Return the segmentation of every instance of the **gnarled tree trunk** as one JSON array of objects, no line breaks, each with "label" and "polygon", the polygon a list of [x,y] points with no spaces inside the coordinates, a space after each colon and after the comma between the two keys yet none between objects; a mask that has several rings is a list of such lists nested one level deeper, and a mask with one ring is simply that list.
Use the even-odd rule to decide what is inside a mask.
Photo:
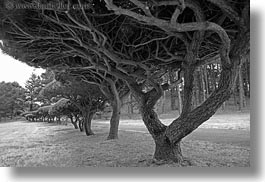
[{"label": "gnarled tree trunk", "polygon": [[192,95],[193,89],[192,89],[194,73],[194,67],[189,67],[185,68],[184,77],[184,97],[183,110],[179,118],[173,121],[169,126],[165,126],[159,119],[153,108],[157,101],[162,95],[162,86],[157,86],[152,90],[146,93],[143,92],[133,85],[130,86],[131,90],[140,106],[140,111],[145,125],[152,136],[155,142],[156,147],[155,148],[154,158],[158,160],[162,160],[171,161],[182,163],[184,161],[183,156],[181,152],[180,143],[182,139],[193,131],[210,118],[217,110],[222,104],[225,101],[229,98],[232,92],[233,83],[235,82],[236,66],[232,67],[233,66],[227,67],[223,66],[221,75],[219,83],[219,86],[206,101],[196,108],[192,110]]},{"label": "gnarled tree trunk", "polygon": [[183,161],[183,158],[180,147],[180,143],[173,143],[166,137],[165,132],[167,128],[159,119],[157,114],[154,110],[154,106],[158,100],[162,95],[162,89],[160,88],[154,89],[146,93],[141,92],[138,88],[133,85],[130,85],[130,88],[136,99],[139,105],[140,112],[144,123],[155,142],[155,146],[154,159],[159,160],[163,160],[170,161],[179,162]]},{"label": "gnarled tree trunk", "polygon": [[[166,138],[165,133],[167,127],[160,121],[157,115],[152,107],[145,105],[147,104],[142,104],[140,108],[140,113],[141,111],[142,118],[149,132],[152,136],[155,142],[155,146],[154,159],[159,160],[163,160],[170,161],[179,162],[183,161],[183,158],[180,147],[180,143],[176,144],[171,143],[171,141]],[[152,99],[151,96],[150,99]]]}]

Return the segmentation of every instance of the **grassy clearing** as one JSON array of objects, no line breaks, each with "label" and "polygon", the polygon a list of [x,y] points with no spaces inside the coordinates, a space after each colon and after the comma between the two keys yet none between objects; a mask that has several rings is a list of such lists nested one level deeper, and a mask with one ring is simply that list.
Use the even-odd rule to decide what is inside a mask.
[{"label": "grassy clearing", "polygon": [[[108,132],[108,124],[104,121],[94,121],[93,128],[96,135],[88,137],[73,128],[72,125],[65,126],[61,126],[45,123],[31,123],[24,121],[0,124],[0,166],[21,167],[53,166],[58,167],[86,167],[91,166],[126,167],[179,166],[175,164],[167,164],[156,162],[152,160],[152,155],[154,151],[154,144],[151,138],[139,121],[123,120],[121,124],[119,135],[119,140],[106,140]],[[200,129],[194,134],[184,139],[182,145],[183,155],[191,161],[192,166],[207,167],[246,167],[250,165],[249,127],[244,129],[215,129],[215,123],[220,122],[221,116],[217,116],[216,122],[212,120],[207,122],[208,126]],[[229,135],[233,142],[229,142],[225,137],[225,140],[219,140],[218,132],[222,135]],[[243,114],[236,117],[238,121],[245,121],[246,116]],[[241,144],[242,139],[245,143]],[[227,118],[232,118],[228,115]]]}]

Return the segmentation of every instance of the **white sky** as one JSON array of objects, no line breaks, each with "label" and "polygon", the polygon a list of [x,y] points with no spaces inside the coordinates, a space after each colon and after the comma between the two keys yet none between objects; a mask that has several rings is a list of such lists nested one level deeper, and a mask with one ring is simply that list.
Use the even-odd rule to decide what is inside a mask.
[{"label": "white sky", "polygon": [[24,87],[25,85],[26,80],[28,80],[32,73],[33,72],[39,75],[45,71],[46,70],[41,69],[37,69],[29,66],[26,64],[14,59],[11,57],[5,54],[4,55],[0,49],[0,81],[11,82],[15,81],[19,83],[20,85]]}]

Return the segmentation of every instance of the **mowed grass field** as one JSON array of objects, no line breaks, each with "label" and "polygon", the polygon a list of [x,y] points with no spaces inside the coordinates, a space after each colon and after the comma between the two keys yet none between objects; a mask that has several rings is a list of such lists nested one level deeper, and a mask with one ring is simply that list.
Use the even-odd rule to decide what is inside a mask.
[{"label": "mowed grass field", "polygon": [[[152,156],[154,151],[154,143],[147,131],[141,120],[124,120],[120,121],[119,140],[106,140],[108,135],[109,123],[107,120],[93,120],[93,128],[95,135],[89,137],[75,129],[70,123],[67,125],[60,125],[37,122],[30,122],[23,120],[12,122],[6,122],[0,123],[0,167],[37,167],[41,166],[52,167],[88,167],[93,166],[102,167],[177,167],[177,164],[167,164],[152,160]],[[183,139],[182,144],[183,155],[191,162],[189,166],[196,167],[250,167],[250,113],[239,113],[221,114],[217,114],[190,135]],[[170,123],[173,119],[163,119],[162,121],[166,124]]]}]

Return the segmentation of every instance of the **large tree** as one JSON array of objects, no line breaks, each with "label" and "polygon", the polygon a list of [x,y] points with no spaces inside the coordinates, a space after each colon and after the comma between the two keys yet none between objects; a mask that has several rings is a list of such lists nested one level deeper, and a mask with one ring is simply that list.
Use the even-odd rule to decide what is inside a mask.
[{"label": "large tree", "polygon": [[32,73],[30,77],[26,82],[25,86],[26,90],[25,94],[26,96],[26,103],[28,103],[29,107],[29,111],[33,111],[34,109],[34,105],[39,101],[38,96],[39,93],[42,87],[41,79],[42,78],[34,73]]},{"label": "large tree", "polygon": [[[156,145],[154,158],[164,160],[183,161],[180,145],[181,140],[210,118],[222,104],[226,100],[230,97],[234,86],[240,61],[249,53],[249,0],[243,0],[193,0],[160,1],[152,0],[104,0],[100,1],[82,0],[74,0],[70,1],[61,1],[68,4],[67,9],[33,9],[8,11],[2,4],[0,14],[1,20],[0,37],[3,41],[2,50],[16,58],[33,66],[80,70],[92,70],[97,73],[102,72],[125,81],[138,102],[143,120]],[[161,82],[161,77],[170,70],[179,72],[184,78],[184,95],[182,111],[180,117],[173,120],[169,126],[164,125],[159,119],[154,110],[154,106],[162,94],[163,90],[172,87],[179,83],[178,81],[167,83]],[[221,63],[221,70],[218,88],[199,106],[193,109],[192,100],[194,73],[197,68],[205,64],[217,60]],[[89,8],[72,9],[73,4],[83,4],[91,2]]]}]

